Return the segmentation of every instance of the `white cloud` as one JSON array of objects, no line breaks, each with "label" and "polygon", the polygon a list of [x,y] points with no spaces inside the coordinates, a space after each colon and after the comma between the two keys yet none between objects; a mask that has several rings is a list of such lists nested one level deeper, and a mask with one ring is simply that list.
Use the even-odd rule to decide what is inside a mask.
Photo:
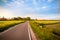
[{"label": "white cloud", "polygon": [[44,6],[41,8],[45,9],[48,7]]},{"label": "white cloud", "polygon": [[40,20],[44,19],[51,20],[49,19],[56,20],[60,20],[60,13],[59,15],[57,14],[54,15],[50,14],[51,15],[45,14],[39,14],[35,13],[32,13],[28,14],[24,14],[20,16],[23,17],[31,17],[33,19],[42,19]]},{"label": "white cloud", "polygon": [[33,5],[36,6],[37,6],[37,1],[36,0],[32,0]]},{"label": "white cloud", "polygon": [[2,0],[2,2],[7,3],[7,0]]},{"label": "white cloud", "polygon": [[[46,10],[47,11],[48,10],[48,6],[45,5],[41,7],[36,7],[38,6],[38,2],[35,0],[31,0],[34,6],[34,8],[30,7],[27,7],[28,5],[24,3],[26,2],[22,0],[12,0],[14,1],[6,4],[6,8],[7,8],[11,9],[14,13],[13,13],[6,9],[2,8],[0,8],[0,16],[11,17],[15,16],[26,17],[30,17],[36,19],[34,18],[41,19],[59,19],[60,15],[60,14],[58,15],[47,15],[40,13],[41,14],[37,13],[37,11],[41,12],[39,11],[45,11]],[[53,1],[54,0],[48,0],[49,3]],[[25,0],[27,1],[29,0]],[[45,1],[47,0],[43,0]],[[41,3],[41,0],[40,1]],[[14,15],[13,16],[13,14],[14,14]],[[26,5],[27,5],[27,6],[26,6]]]},{"label": "white cloud", "polygon": [[54,0],[48,0],[49,4],[50,3]]},{"label": "white cloud", "polygon": [[60,21],[60,14],[49,14],[51,15],[47,14],[49,15],[45,15],[45,19],[51,19],[58,20],[59,19]]},{"label": "white cloud", "polygon": [[41,11],[48,11],[49,10],[48,6],[43,6],[39,9],[41,9]]},{"label": "white cloud", "polygon": [[39,19],[38,15],[39,17],[39,15],[35,13],[36,14],[33,13],[29,13],[31,14],[25,14],[24,17],[31,17],[33,19],[37,19],[35,18]]},{"label": "white cloud", "polygon": [[1,7],[0,8],[0,17],[4,17],[3,16],[7,18],[12,17],[13,17],[12,11],[11,13],[9,10],[8,10]]},{"label": "white cloud", "polygon": [[12,0],[13,2],[8,3],[7,2],[6,7],[15,8],[21,7],[25,7],[25,2],[22,0],[18,1],[20,0]]},{"label": "white cloud", "polygon": [[[28,9],[28,10],[32,10],[32,12],[30,12],[26,14],[25,14],[21,12],[20,13],[15,15],[15,14],[8,10],[4,8],[0,7],[0,17],[4,17],[3,16],[7,18],[9,18],[10,16],[10,18],[15,16],[16,18],[17,16],[24,17],[30,17],[34,19],[55,19],[55,20],[59,19],[60,21],[60,14],[49,14],[51,15],[47,14],[49,15],[45,14],[39,14],[35,13],[32,9]],[[13,14],[14,14],[14,15],[13,16]]]}]

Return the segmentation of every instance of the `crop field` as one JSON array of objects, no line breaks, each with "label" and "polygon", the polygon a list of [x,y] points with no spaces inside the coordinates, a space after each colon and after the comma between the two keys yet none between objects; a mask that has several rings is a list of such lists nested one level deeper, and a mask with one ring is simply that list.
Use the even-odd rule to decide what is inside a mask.
[{"label": "crop field", "polygon": [[35,20],[37,21],[30,21],[30,23],[31,27],[36,35],[37,39],[40,40],[60,40],[60,21],[56,20],[43,20],[39,21]]},{"label": "crop field", "polygon": [[13,26],[21,23],[25,21],[0,21],[0,32],[1,32]]},{"label": "crop field", "polygon": [[60,20],[39,20],[35,21],[35,22],[47,24],[52,23],[59,23],[60,21]]}]

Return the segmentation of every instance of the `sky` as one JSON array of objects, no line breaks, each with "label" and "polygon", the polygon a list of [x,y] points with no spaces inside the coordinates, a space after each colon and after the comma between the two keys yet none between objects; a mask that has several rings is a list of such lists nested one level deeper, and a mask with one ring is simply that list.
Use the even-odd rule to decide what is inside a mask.
[{"label": "sky", "polygon": [[15,17],[19,17],[17,16],[22,17],[30,17],[34,19],[55,19],[60,20],[60,0],[0,0],[0,17],[4,17],[3,16],[7,18]]}]

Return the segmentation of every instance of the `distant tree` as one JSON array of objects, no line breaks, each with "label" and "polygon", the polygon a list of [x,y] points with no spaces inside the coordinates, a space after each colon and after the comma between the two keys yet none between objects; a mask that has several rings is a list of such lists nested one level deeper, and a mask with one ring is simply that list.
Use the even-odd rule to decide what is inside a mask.
[{"label": "distant tree", "polygon": [[4,17],[0,18],[0,20],[4,21],[8,19],[3,16]]},{"label": "distant tree", "polygon": [[20,17],[16,17],[20,20],[22,20],[22,18]]},{"label": "distant tree", "polygon": [[31,20],[31,18],[29,17],[23,18],[19,17],[15,17],[11,18],[8,19],[3,16],[4,17],[0,18],[0,20]]},{"label": "distant tree", "polygon": [[11,18],[11,20],[22,20],[24,18],[18,17],[15,17]]},{"label": "distant tree", "polygon": [[23,18],[23,20],[31,20],[31,18],[29,17],[25,17],[27,18]]},{"label": "distant tree", "polygon": [[18,18],[14,17],[15,18],[11,18],[14,20],[18,20]]},{"label": "distant tree", "polygon": [[31,20],[31,18],[29,17],[27,17],[27,20]]}]

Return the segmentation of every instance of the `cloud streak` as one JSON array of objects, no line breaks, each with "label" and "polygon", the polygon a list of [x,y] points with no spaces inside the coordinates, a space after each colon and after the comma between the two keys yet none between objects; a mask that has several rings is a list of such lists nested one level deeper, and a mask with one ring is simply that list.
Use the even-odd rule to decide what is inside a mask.
[{"label": "cloud streak", "polygon": [[14,16],[13,13],[8,10],[4,8],[0,7],[0,17],[4,17],[3,16],[7,18],[10,18]]},{"label": "cloud streak", "polygon": [[[32,18],[36,18],[41,19],[39,18],[44,19],[58,19],[56,18],[60,19],[59,18],[60,12],[57,10],[60,10],[56,8],[60,6],[56,6],[55,4],[57,4],[53,1],[55,0],[9,0],[11,1],[7,0],[4,1],[2,0],[5,4],[5,5],[1,7],[5,8],[5,10],[9,10],[11,12],[9,13],[5,13],[7,14],[11,14],[9,16],[13,15],[14,16],[19,16],[23,17],[30,16]],[[3,15],[7,16],[3,13],[0,13],[0,15],[5,16]],[[52,17],[51,14],[54,14]],[[57,18],[57,15],[56,14],[59,14]],[[1,6],[3,4],[2,2]],[[12,12],[14,13],[11,13]],[[47,17],[47,15],[48,15],[48,16]],[[55,15],[56,15],[56,16],[55,17]],[[51,17],[50,18],[50,16],[51,16]]]}]

